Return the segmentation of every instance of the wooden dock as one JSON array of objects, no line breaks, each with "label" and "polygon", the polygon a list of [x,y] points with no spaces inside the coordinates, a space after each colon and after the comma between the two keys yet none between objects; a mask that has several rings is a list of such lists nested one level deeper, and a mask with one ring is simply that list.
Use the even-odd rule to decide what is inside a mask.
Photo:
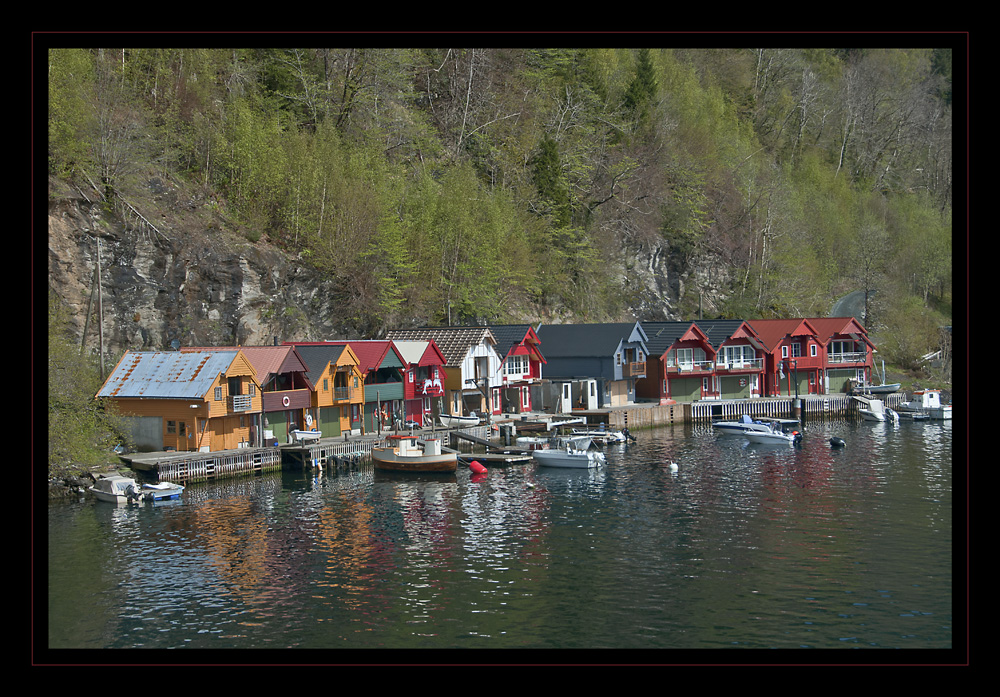
[{"label": "wooden dock", "polygon": [[282,468],[282,457],[279,448],[267,447],[263,448],[242,448],[212,452],[170,452],[137,453],[119,456],[133,470],[152,473],[161,481],[186,482],[199,481],[279,470]]}]

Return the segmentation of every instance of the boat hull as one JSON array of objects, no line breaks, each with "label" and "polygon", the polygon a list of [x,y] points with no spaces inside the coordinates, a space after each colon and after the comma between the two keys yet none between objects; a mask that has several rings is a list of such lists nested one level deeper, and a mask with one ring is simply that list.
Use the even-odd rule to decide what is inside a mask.
[{"label": "boat hull", "polygon": [[739,435],[743,435],[748,431],[753,431],[765,433],[770,433],[773,429],[772,424],[777,424],[783,426],[797,426],[799,421],[792,419],[778,419],[769,417],[765,419],[758,419],[761,423],[753,421],[728,421],[716,422],[712,424],[713,429],[721,433],[727,433]]},{"label": "boat hull", "polygon": [[446,428],[458,428],[475,426],[479,425],[480,421],[479,417],[465,416],[443,415],[439,415],[439,422]]},{"label": "boat hull", "polygon": [[457,453],[445,453],[438,455],[399,455],[393,448],[372,448],[372,458],[375,468],[383,471],[404,472],[457,472]]},{"label": "boat hull", "polygon": [[531,454],[538,464],[546,467],[581,469],[595,468],[606,462],[602,453],[591,451],[569,451],[553,449],[547,450],[536,450]]},{"label": "boat hull", "polygon": [[900,382],[894,384],[882,385],[874,386],[876,385],[855,386],[852,391],[855,394],[891,394],[899,391],[901,386]]},{"label": "boat hull", "polygon": [[786,444],[793,444],[797,441],[797,437],[777,434],[768,434],[757,432],[749,432],[744,434],[747,439],[754,443],[763,444],[775,444],[779,445]]}]

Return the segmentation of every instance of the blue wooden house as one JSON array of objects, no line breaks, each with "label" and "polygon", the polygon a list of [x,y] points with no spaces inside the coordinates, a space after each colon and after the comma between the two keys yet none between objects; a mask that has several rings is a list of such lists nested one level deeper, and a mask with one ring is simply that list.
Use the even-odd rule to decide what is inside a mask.
[{"label": "blue wooden house", "polygon": [[[544,349],[546,364],[546,378],[554,382],[594,379],[597,384],[597,407],[619,406],[636,402],[636,381],[645,376],[648,351],[646,343],[647,337],[640,322],[628,323],[576,324],[561,324],[539,325],[536,333]],[[589,406],[578,396],[573,397],[581,403],[574,406]]]}]

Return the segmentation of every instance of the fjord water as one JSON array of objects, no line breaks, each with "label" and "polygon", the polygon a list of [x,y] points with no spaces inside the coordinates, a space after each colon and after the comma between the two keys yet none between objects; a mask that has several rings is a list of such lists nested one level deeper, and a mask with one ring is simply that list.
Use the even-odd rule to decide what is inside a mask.
[{"label": "fjord water", "polygon": [[[50,648],[551,649],[949,649],[953,643],[952,423],[907,421],[898,426],[839,420],[806,422],[801,447],[759,445],[703,427],[679,425],[638,432],[635,444],[607,447],[607,466],[591,471],[551,470],[531,464],[494,467],[481,478],[461,466],[454,476],[385,476],[368,465],[332,476],[299,471],[189,485],[181,500],[141,506],[117,506],[91,500],[48,507],[48,644]],[[843,448],[830,447],[831,435],[845,439]]]}]

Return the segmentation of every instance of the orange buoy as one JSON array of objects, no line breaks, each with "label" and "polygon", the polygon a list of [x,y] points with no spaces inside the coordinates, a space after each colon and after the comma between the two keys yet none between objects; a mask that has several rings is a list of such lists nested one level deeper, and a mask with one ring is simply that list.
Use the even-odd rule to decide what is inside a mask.
[{"label": "orange buoy", "polygon": [[481,474],[487,472],[487,469],[482,464],[475,460],[470,463],[470,469],[474,472]]}]

